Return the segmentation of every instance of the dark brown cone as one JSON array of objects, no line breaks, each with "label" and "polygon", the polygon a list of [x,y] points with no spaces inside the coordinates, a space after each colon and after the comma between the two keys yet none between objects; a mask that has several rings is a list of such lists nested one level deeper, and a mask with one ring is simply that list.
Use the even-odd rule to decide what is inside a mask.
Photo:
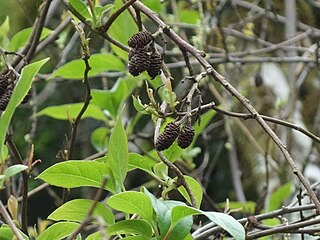
[{"label": "dark brown cone", "polygon": [[162,59],[161,55],[155,52],[151,55],[150,60],[150,64],[148,68],[147,69],[148,75],[153,79],[158,75],[159,75],[161,71]]},{"label": "dark brown cone", "polygon": [[32,94],[31,90],[29,90],[23,100],[22,100],[21,104],[25,104],[28,103],[32,96]]},{"label": "dark brown cone", "polygon": [[5,93],[8,86],[8,75],[1,75],[0,78],[0,95],[3,95]]},{"label": "dark brown cone", "polygon": [[184,149],[188,147],[189,147],[193,140],[195,134],[195,130],[194,129],[191,125],[187,124],[182,129],[179,134],[177,142],[178,142],[178,146]]},{"label": "dark brown cone", "polygon": [[10,98],[12,94],[12,90],[7,90],[5,94],[1,97],[0,102],[0,110],[3,111],[5,110],[9,102]]},{"label": "dark brown cone", "polygon": [[163,133],[161,133],[157,139],[155,146],[157,151],[162,151],[170,147],[178,136],[180,131],[180,129],[179,125],[178,125],[173,122],[170,122],[165,128]]},{"label": "dark brown cone", "polygon": [[129,62],[128,68],[131,75],[136,76],[137,76],[148,68],[150,63],[150,53],[143,51],[139,51],[141,52],[138,52],[132,56]]},{"label": "dark brown cone", "polygon": [[133,48],[142,48],[149,44],[153,39],[152,34],[148,31],[147,30],[143,30],[143,31],[137,33],[131,37],[128,41],[128,45]]}]

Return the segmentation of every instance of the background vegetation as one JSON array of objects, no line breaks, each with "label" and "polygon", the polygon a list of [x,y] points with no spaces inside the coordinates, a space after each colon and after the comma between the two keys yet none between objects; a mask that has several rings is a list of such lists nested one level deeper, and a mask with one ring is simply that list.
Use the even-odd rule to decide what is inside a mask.
[{"label": "background vegetation", "polygon": [[[316,239],[320,231],[318,214],[320,210],[319,195],[320,92],[319,69],[320,5],[316,0],[256,1],[159,0],[129,1],[31,0],[8,1],[0,0],[0,13],[1,79],[9,73],[10,84],[15,88],[8,104],[0,119],[1,169],[1,198],[0,211],[3,223],[0,229],[0,239],[82,239],[220,239],[232,237],[236,239]],[[128,71],[128,39],[143,29],[150,31],[155,39],[150,45],[163,56],[162,73],[153,79],[146,72],[134,77]],[[190,147],[182,150],[175,141],[166,151],[156,151],[155,142],[167,124],[174,121],[180,123],[182,127],[191,123],[196,132]],[[32,94],[28,104],[20,104],[26,95]],[[0,99],[0,106],[4,101],[4,91]]]}]

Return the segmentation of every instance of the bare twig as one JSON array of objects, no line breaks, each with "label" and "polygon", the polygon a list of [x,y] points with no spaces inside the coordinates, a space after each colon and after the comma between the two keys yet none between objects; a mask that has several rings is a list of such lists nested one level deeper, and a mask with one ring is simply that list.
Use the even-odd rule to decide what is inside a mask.
[{"label": "bare twig", "polygon": [[177,175],[178,181],[178,185],[182,185],[186,190],[189,196],[191,201],[191,205],[194,207],[196,207],[196,201],[191,189],[187,183],[183,174],[178,167],[177,167],[166,158],[162,153],[163,152],[157,151],[158,156],[159,156],[162,161],[163,162]]},{"label": "bare twig", "polygon": [[19,231],[18,229],[11,218],[9,214],[5,208],[2,202],[0,200],[0,212],[3,217],[4,218],[6,222],[9,226],[12,231],[17,238],[19,240],[24,240],[23,236],[22,235]]},{"label": "bare twig", "polygon": [[[23,171],[21,172],[22,178],[22,205],[21,210],[22,208],[21,217],[21,224],[23,232],[27,233],[28,221],[28,185],[29,175],[27,171]],[[10,134],[9,134],[6,140],[7,143],[13,155],[16,162],[16,163],[20,164],[24,164],[23,160],[15,144],[12,139],[12,135]]]},{"label": "bare twig", "polygon": [[128,0],[130,1],[126,1],[124,5],[123,5],[115,12],[109,17],[107,21],[100,30],[101,31],[107,32],[112,24],[121,13],[122,13],[136,1],[138,0]]},{"label": "bare twig", "polygon": [[76,238],[79,233],[90,223],[92,219],[92,215],[101,197],[108,179],[107,177],[104,177],[100,186],[100,187],[96,193],[94,198],[93,201],[94,201],[90,207],[84,219],[81,223],[79,227],[67,238],[67,240],[71,240]]},{"label": "bare twig", "polygon": [[84,77],[83,81],[85,88],[85,97],[84,104],[81,109],[76,118],[72,124],[72,129],[70,142],[69,147],[68,155],[68,159],[72,159],[73,157],[73,153],[76,136],[79,122],[81,118],[87,109],[89,105],[91,98],[91,90],[89,81],[88,74],[91,69],[90,65],[89,64],[89,60],[90,56],[84,48],[83,50],[83,60],[85,64]]},{"label": "bare twig", "polygon": [[69,4],[64,0],[61,0],[63,4],[67,7],[69,11],[73,14],[93,32],[100,35],[101,36],[111,43],[123,50],[128,52],[129,51],[129,47],[126,46],[112,38],[108,33],[104,31],[100,31],[92,27],[90,23],[88,23],[84,17],[79,13]]},{"label": "bare twig", "polygon": [[[269,219],[283,215],[296,212],[311,210],[316,209],[316,207],[313,203],[309,205],[290,207],[284,207],[280,209],[275,210],[271,212],[261,214],[253,216],[251,216],[257,220],[257,221],[261,221],[267,219]],[[196,230],[192,235],[194,239],[202,239],[215,234],[224,230],[217,226],[213,223],[210,223]],[[248,218],[242,218],[237,221],[243,225],[248,221]]]}]

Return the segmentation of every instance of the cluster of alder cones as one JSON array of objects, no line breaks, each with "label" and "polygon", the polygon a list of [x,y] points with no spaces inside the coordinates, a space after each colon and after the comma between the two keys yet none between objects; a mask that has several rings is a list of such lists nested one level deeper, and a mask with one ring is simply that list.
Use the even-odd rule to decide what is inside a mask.
[{"label": "cluster of alder cones", "polygon": [[142,72],[146,70],[149,76],[153,79],[161,73],[162,58],[160,54],[156,52],[153,43],[154,43],[154,39],[151,33],[147,30],[143,30],[134,35],[128,40],[128,44],[131,48],[129,54],[129,62],[128,67],[130,75],[136,76],[140,75]]},{"label": "cluster of alder cones", "polygon": [[[6,74],[0,75],[0,110],[3,111],[5,110],[8,104],[12,94],[14,86],[15,76],[11,71],[8,71]],[[26,95],[21,103],[24,104],[28,102],[30,100],[31,96],[31,91],[28,91],[27,95]]]},{"label": "cluster of alder cones", "polygon": [[188,123],[181,128],[180,129],[180,124],[174,123],[176,122],[171,122],[166,126],[164,130],[159,136],[157,139],[155,146],[158,151],[162,151],[170,147],[177,138],[177,140],[178,146],[184,149],[188,147],[189,147],[193,140],[195,134],[195,130],[194,129],[191,125],[192,124]]}]

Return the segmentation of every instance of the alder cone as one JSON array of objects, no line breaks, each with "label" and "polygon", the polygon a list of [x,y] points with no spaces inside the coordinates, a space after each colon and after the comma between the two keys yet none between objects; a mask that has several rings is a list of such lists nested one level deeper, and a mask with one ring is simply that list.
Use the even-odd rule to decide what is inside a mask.
[{"label": "alder cone", "polygon": [[6,75],[1,75],[0,78],[0,95],[3,95],[5,93],[8,86],[8,76]]},{"label": "alder cone", "polygon": [[189,147],[193,140],[195,134],[195,130],[194,129],[191,125],[187,124],[182,129],[179,134],[177,142],[178,142],[178,146],[184,149],[188,147]]},{"label": "alder cone", "polygon": [[153,79],[158,75],[159,75],[161,71],[162,59],[161,55],[155,52],[150,56],[150,64],[148,68],[147,69],[148,75]]},{"label": "alder cone", "polygon": [[142,48],[149,44],[153,39],[152,35],[149,31],[145,30],[142,31],[137,33],[131,37],[128,41],[128,45],[133,48]]},{"label": "alder cone", "polygon": [[0,110],[3,111],[5,110],[9,102],[10,98],[12,94],[12,90],[10,89],[11,90],[7,90],[3,96],[1,97],[0,102]]},{"label": "alder cone", "polygon": [[138,52],[132,56],[129,62],[128,69],[129,69],[129,73],[134,76],[137,76],[148,68],[150,63],[150,53],[149,53],[145,51],[142,51]]},{"label": "alder cone", "polygon": [[179,125],[178,125],[173,122],[170,122],[165,128],[163,133],[161,133],[157,139],[155,146],[157,151],[162,151],[170,147],[178,136],[180,131],[180,129]]}]

